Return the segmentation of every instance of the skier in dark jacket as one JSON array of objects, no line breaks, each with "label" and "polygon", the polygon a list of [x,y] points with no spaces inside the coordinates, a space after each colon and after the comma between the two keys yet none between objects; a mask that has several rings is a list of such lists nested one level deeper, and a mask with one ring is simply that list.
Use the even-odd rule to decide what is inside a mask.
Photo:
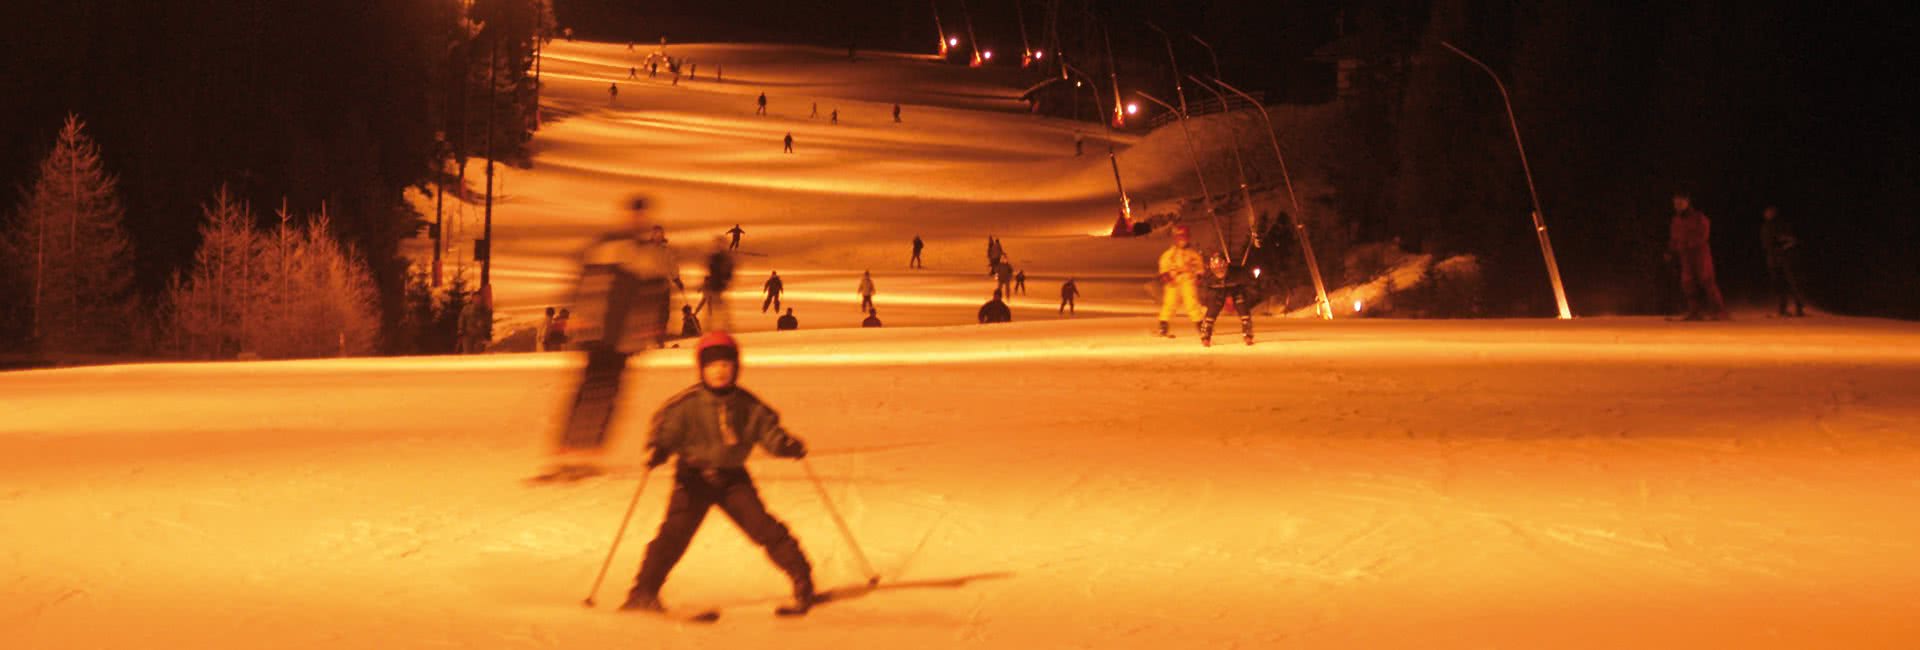
[{"label": "skier in dark jacket", "polygon": [[766,95],[763,91],[757,98],[756,115],[767,115],[767,106],[768,100]]},{"label": "skier in dark jacket", "polygon": [[763,285],[763,292],[765,296],[762,308],[763,314],[770,307],[777,312],[780,308],[780,296],[783,291],[783,283],[776,271],[772,271],[770,278]]},{"label": "skier in dark jacket", "polygon": [[1799,277],[1797,240],[1790,223],[1778,217],[1777,206],[1767,206],[1763,211],[1761,234],[1767,268],[1773,289],[1778,299],[1778,312],[1780,316],[1790,316],[1787,308],[1790,298],[1794,308],[1792,316],[1801,317],[1805,316],[1803,295]]},{"label": "skier in dark jacket", "polygon": [[1670,223],[1670,236],[1667,257],[1677,261],[1680,268],[1682,290],[1688,302],[1687,320],[1699,320],[1706,318],[1725,321],[1728,317],[1715,276],[1710,240],[1710,221],[1704,213],[1692,206],[1690,195],[1676,192],[1672,199],[1674,214]]},{"label": "skier in dark jacket", "polygon": [[1063,285],[1061,289],[1061,304],[1057,313],[1064,313],[1073,316],[1076,298],[1080,295],[1074,278],[1069,278]]},{"label": "skier in dark jacket", "polygon": [[923,264],[921,260],[921,255],[924,248],[924,243],[920,236],[916,235],[913,240],[912,245],[912,254],[910,260],[910,268],[923,268]]},{"label": "skier in dark jacket", "polygon": [[734,271],[734,262],[728,249],[722,245],[722,240],[716,236],[714,243],[714,249],[708,256],[708,271],[701,287],[701,300],[693,310],[696,314],[704,312],[706,320],[706,329],[713,331],[731,331],[730,311],[725,295],[730,285]]},{"label": "skier in dark jacket", "polygon": [[991,300],[983,304],[977,314],[978,322],[982,324],[1011,322],[1012,318],[1009,307],[1002,299],[1002,293],[996,289]]},{"label": "skier in dark jacket", "polygon": [[1246,345],[1253,345],[1253,333],[1252,312],[1260,299],[1251,274],[1242,266],[1230,265],[1223,254],[1215,253],[1209,257],[1207,264],[1208,271],[1201,279],[1200,285],[1201,299],[1206,311],[1200,330],[1202,345],[1210,347],[1216,320],[1224,309],[1230,305],[1239,315],[1243,340]]},{"label": "skier in dark jacket", "polygon": [[735,226],[726,232],[731,238],[729,246],[729,250],[734,250],[739,248],[740,240],[745,231],[736,223]]},{"label": "skier in dark jacket", "polygon": [[1023,269],[1016,271],[1014,278],[1014,291],[1022,295],[1026,295],[1026,276]]},{"label": "skier in dark jacket", "polygon": [[776,320],[776,329],[780,331],[797,330],[798,326],[797,318],[794,316],[792,308],[787,308],[785,314]]},{"label": "skier in dark jacket", "polygon": [[694,311],[692,306],[682,305],[682,323],[680,334],[681,338],[691,338],[701,336],[701,328],[699,322],[693,313]]},{"label": "skier in dark jacket", "polygon": [[996,292],[1010,297],[1012,295],[1013,269],[1004,256],[992,267],[992,274],[996,281]]},{"label": "skier in dark jacket", "polygon": [[768,513],[744,464],[756,446],[775,456],[798,459],[806,457],[806,444],[783,429],[779,414],[737,383],[740,356],[737,344],[728,334],[717,332],[702,337],[695,352],[701,382],[668,399],[654,416],[649,437],[649,467],[657,467],[676,457],[674,487],[665,518],[651,543],[622,610],[665,611],[657,596],[673,566],[680,560],[710,508],[717,506],[791,579],[794,599],[777,610],[782,615],[806,614],[816,600],[810,563],[785,524]]}]

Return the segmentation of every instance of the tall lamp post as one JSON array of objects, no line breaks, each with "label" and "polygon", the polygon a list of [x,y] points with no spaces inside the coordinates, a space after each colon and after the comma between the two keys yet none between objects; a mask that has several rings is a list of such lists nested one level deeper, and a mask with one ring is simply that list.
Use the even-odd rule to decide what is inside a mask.
[{"label": "tall lamp post", "polygon": [[1167,34],[1155,24],[1151,22],[1144,23],[1161,36],[1168,52],[1176,89],[1176,96],[1180,104],[1179,115],[1183,118],[1190,115],[1182,84],[1182,76],[1177,65],[1177,58],[1171,45],[1171,41]]},{"label": "tall lamp post", "polygon": [[1515,117],[1508,90],[1495,72],[1483,62],[1448,42],[1442,41],[1441,45],[1485,71],[1493,80],[1503,100],[1523,169],[1533,207],[1531,215],[1543,256],[1555,294],[1559,319],[1571,319],[1572,315],[1550,241],[1549,234],[1543,218],[1543,214]]},{"label": "tall lamp post", "polygon": [[1215,77],[1213,83],[1247,100],[1259,110],[1278,162],[1293,210],[1288,214],[1302,249],[1303,257],[1315,287],[1321,317],[1329,321],[1333,318],[1333,309],[1329,300],[1305,224],[1301,220],[1301,207],[1295,194],[1273,124],[1263,104],[1246,93]]},{"label": "tall lamp post", "polygon": [[[1107,148],[1120,202],[1120,216],[1130,227],[1132,223],[1130,205],[1130,200],[1125,190],[1117,160],[1114,144],[1113,134],[1111,125],[1106,124],[1103,118],[1102,122],[1106,132]],[[1096,115],[1102,111],[1098,104],[1100,100],[1096,79],[1061,60],[1062,69],[1078,75],[1089,83],[1088,89],[1095,103]]]},{"label": "tall lamp post", "polygon": [[[1229,124],[1229,131],[1233,141],[1232,151],[1236,165],[1237,179],[1249,220],[1248,226],[1250,235],[1249,248],[1259,246],[1257,219],[1244,169],[1237,131]],[[1228,106],[1226,96],[1217,89],[1210,86],[1197,77],[1188,75],[1199,86],[1215,94],[1224,109]],[[1226,114],[1231,117],[1230,109]],[[1248,253],[1242,253],[1244,258]]]},{"label": "tall lamp post", "polygon": [[1197,158],[1197,151],[1194,146],[1190,131],[1187,126],[1185,118],[1175,107],[1143,91],[1136,91],[1136,94],[1175,113],[1184,135],[1189,156],[1202,190],[1205,209],[1221,242],[1222,252],[1231,263],[1232,259],[1230,248],[1226,240],[1222,229]]}]

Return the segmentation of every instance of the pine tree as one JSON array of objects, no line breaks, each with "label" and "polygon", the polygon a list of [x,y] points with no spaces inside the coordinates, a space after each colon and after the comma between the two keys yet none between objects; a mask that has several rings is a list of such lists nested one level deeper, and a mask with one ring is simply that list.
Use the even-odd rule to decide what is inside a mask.
[{"label": "pine tree", "polygon": [[86,135],[83,121],[69,114],[52,151],[41,164],[35,181],[25,193],[13,232],[6,237],[6,247],[29,294],[30,335],[39,350],[48,353],[101,353],[125,350],[133,307],[129,294],[131,249],[123,226],[123,214],[117,195],[117,179],[105,171],[98,146]]},{"label": "pine tree", "polygon": [[212,202],[203,206],[204,221],[200,229],[202,243],[196,253],[195,265],[184,281],[176,280],[169,288],[169,302],[176,339],[184,352],[203,357],[226,358],[243,351],[256,351],[253,338],[268,329],[261,325],[263,294],[269,280],[264,268],[263,242],[252,226],[253,217],[248,206],[234,198],[224,186],[217,191]]}]

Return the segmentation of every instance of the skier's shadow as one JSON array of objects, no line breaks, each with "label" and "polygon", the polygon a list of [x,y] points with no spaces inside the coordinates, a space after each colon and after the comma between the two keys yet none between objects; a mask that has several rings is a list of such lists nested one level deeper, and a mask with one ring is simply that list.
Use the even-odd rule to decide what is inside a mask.
[{"label": "skier's shadow", "polygon": [[[884,580],[876,585],[859,584],[836,587],[819,592],[821,599],[815,606],[825,606],[865,598],[877,592],[899,590],[928,589],[960,589],[975,581],[1012,578],[1013,572],[1000,571],[975,574],[950,578],[926,579],[891,582]],[[736,603],[728,605],[754,605],[784,602],[786,598],[776,597]]]}]

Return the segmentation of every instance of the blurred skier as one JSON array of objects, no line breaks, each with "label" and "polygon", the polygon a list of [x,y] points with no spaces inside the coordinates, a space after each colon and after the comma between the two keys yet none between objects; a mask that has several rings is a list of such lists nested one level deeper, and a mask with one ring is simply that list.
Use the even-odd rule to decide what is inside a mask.
[{"label": "blurred skier", "polygon": [[757,99],[756,115],[767,115],[767,103],[768,101],[765,92],[761,92]]},{"label": "blurred skier", "polygon": [[746,389],[739,387],[740,357],[738,345],[727,333],[715,332],[701,338],[695,350],[699,382],[668,399],[654,415],[649,436],[649,467],[657,467],[676,457],[673,488],[666,515],[648,549],[622,610],[664,612],[658,594],[673,567],[679,562],[710,508],[719,507],[791,580],[793,600],[775,609],[780,615],[802,615],[809,611],[816,598],[810,563],[787,527],[767,511],[744,464],[756,446],[777,457],[800,459],[808,454],[805,443],[782,428],[779,414]]},{"label": "blurred skier", "polygon": [[725,295],[734,274],[734,262],[728,248],[722,247],[722,239],[715,237],[713,248],[707,258],[707,274],[702,283],[702,296],[699,305],[693,310],[697,313],[705,310],[707,331],[732,331],[730,311]]},{"label": "blurred skier", "polygon": [[1003,255],[998,262],[994,265],[991,273],[996,281],[995,293],[1012,296],[1011,288],[1013,277],[1013,270],[1009,263]]},{"label": "blurred skier", "polygon": [[729,250],[738,250],[741,237],[744,233],[739,224],[735,224],[735,226],[727,231],[725,231],[731,238],[729,246]]},{"label": "blurred skier", "polygon": [[858,292],[861,297],[861,305],[860,309],[863,311],[870,311],[874,308],[872,299],[875,292],[875,286],[869,271],[865,271],[858,286]]},{"label": "blurred skier", "polygon": [[545,341],[548,350],[564,350],[569,342],[568,333],[568,327],[570,316],[570,310],[566,308],[561,308],[549,327]]},{"label": "blurred skier", "polygon": [[1002,293],[997,289],[993,294],[992,298],[981,307],[977,314],[978,322],[982,324],[999,323],[1007,323],[1012,321],[1010,309],[1002,299]]},{"label": "blurred skier", "polygon": [[689,62],[688,65],[688,79],[691,80],[697,77],[697,63]]},{"label": "blurred skier", "polygon": [[1781,317],[1790,316],[1787,308],[1790,298],[1794,308],[1791,316],[1805,317],[1804,300],[1799,277],[1798,242],[1790,223],[1778,217],[1778,207],[1770,205],[1763,209],[1763,223],[1761,227],[1761,235],[1770,282],[1778,301],[1778,312]]},{"label": "blurred skier", "polygon": [[817,119],[818,115],[818,107],[817,101],[812,103],[810,111],[809,119]]},{"label": "blurred skier", "polygon": [[715,82],[723,82],[724,68],[724,64],[716,64],[716,71]]},{"label": "blurred skier", "polygon": [[[579,256],[583,267],[575,306],[593,311],[583,345],[588,353],[587,362],[559,436],[554,467],[534,481],[572,481],[603,473],[597,460],[606,447],[628,357],[663,336],[667,321],[672,263],[664,247],[652,243],[647,199],[637,196],[629,202],[627,228],[597,237]],[[553,328],[564,343],[568,311],[562,310]]]},{"label": "blurred skier", "polygon": [[1076,131],[1074,139],[1074,146],[1075,156],[1080,158],[1084,153],[1084,144],[1082,135]]},{"label": "blurred skier", "polygon": [[896,102],[893,106],[892,115],[894,123],[901,123],[901,105]]},{"label": "blurred skier", "polygon": [[1201,324],[1201,343],[1210,347],[1216,320],[1222,311],[1230,305],[1239,316],[1243,341],[1247,345],[1253,345],[1252,311],[1260,299],[1252,277],[1245,267],[1230,265],[1224,254],[1215,253],[1208,258],[1207,265],[1208,272],[1200,286],[1206,310],[1205,318]]},{"label": "blurred skier", "polygon": [[1159,314],[1158,331],[1159,336],[1171,338],[1168,322],[1177,309],[1184,311],[1200,330],[1204,313],[1197,300],[1195,282],[1202,269],[1202,261],[1198,253],[1190,248],[1190,231],[1186,225],[1175,225],[1172,229],[1173,243],[1158,259],[1158,276],[1163,286],[1162,307]]},{"label": "blurred skier", "polygon": [[630,67],[628,79],[638,79],[637,75],[638,69],[637,67]]},{"label": "blurred skier", "polygon": [[798,322],[796,317],[794,316],[792,308],[787,308],[785,314],[778,319],[776,323],[776,329],[781,331],[794,330],[798,329]]},{"label": "blurred skier", "polygon": [[777,312],[780,308],[780,296],[784,289],[783,282],[775,270],[763,285],[763,292],[765,296],[762,308],[764,314],[770,307]]},{"label": "blurred skier", "polygon": [[793,142],[793,137],[790,131],[785,136],[783,142],[783,153],[787,153],[789,154],[794,153]]},{"label": "blurred skier", "polygon": [[838,121],[838,111],[835,107],[830,114],[830,124],[837,125]]},{"label": "blurred skier", "polygon": [[877,315],[877,310],[869,309],[867,318],[862,321],[861,326],[864,328],[879,328],[883,326]]},{"label": "blurred skier", "polygon": [[547,351],[548,341],[555,315],[555,308],[551,306],[546,307],[543,319],[536,334],[536,351],[542,352]]},{"label": "blurred skier", "polygon": [[682,316],[682,323],[680,333],[680,337],[685,338],[697,337],[701,335],[701,327],[697,319],[694,314],[694,310],[692,306],[683,305],[681,314]]},{"label": "blurred skier", "polygon": [[649,62],[649,78],[657,78],[658,75],[659,61],[656,59]]},{"label": "blurred skier", "polygon": [[1026,276],[1023,270],[1017,270],[1014,276],[1014,285],[1015,291],[1021,295],[1026,295]]},{"label": "blurred skier", "polygon": [[916,234],[912,243],[912,252],[910,260],[910,268],[924,268],[922,263],[921,256],[924,247],[924,243],[920,236]]},{"label": "blurred skier", "polygon": [[609,85],[609,99],[610,103],[616,101],[618,92],[617,83]]},{"label": "blurred skier", "polygon": [[1710,220],[1705,214],[1691,205],[1691,197],[1685,192],[1676,192],[1672,198],[1674,213],[1670,223],[1670,237],[1667,254],[1668,259],[1677,259],[1681,275],[1681,288],[1688,304],[1687,320],[1699,320],[1706,318],[1725,321],[1728,317],[1715,277],[1710,240]]},{"label": "blurred skier", "polygon": [[987,250],[987,259],[990,272],[994,267],[1005,255],[1004,248],[998,239],[990,235]]},{"label": "blurred skier", "polygon": [[1074,314],[1075,304],[1076,299],[1079,295],[1076,282],[1074,278],[1070,278],[1062,285],[1061,292],[1061,297],[1062,301],[1059,309],[1057,313],[1064,313],[1070,316]]}]

